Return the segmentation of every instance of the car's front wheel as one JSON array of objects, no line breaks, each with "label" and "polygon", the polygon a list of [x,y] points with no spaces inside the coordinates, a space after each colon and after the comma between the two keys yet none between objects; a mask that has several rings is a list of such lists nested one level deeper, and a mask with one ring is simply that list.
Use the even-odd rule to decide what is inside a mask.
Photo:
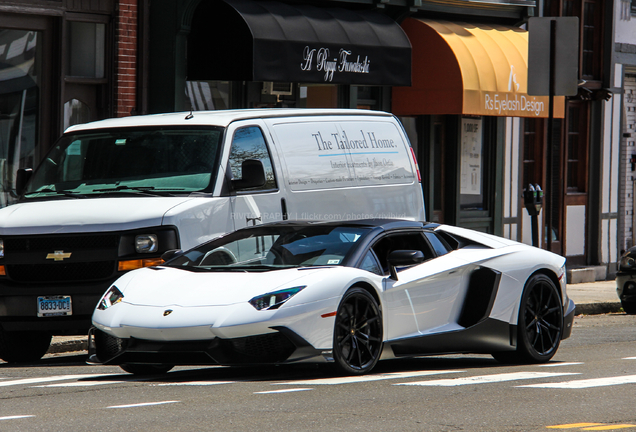
[{"label": "car's front wheel", "polygon": [[338,308],[335,320],[333,347],[334,358],[336,365],[341,372],[350,375],[361,375],[369,372],[376,364],[382,352],[383,340],[383,330],[381,310],[375,298],[367,291],[355,286],[345,293]]},{"label": "car's front wheel", "polygon": [[137,375],[147,375],[162,374],[167,372],[171,370],[175,365],[159,364],[121,364],[120,368],[129,373]]},{"label": "car's front wheel", "polygon": [[534,274],[526,284],[520,306],[517,329],[517,351],[493,353],[493,357],[499,361],[507,363],[540,363],[549,361],[555,354],[559,346],[563,332],[563,309],[560,295],[554,283],[548,276],[541,274]]},{"label": "car's front wheel", "polygon": [[52,338],[50,334],[43,332],[32,331],[16,332],[7,332],[0,329],[0,359],[10,363],[16,363],[31,362],[39,360],[48,351]]}]

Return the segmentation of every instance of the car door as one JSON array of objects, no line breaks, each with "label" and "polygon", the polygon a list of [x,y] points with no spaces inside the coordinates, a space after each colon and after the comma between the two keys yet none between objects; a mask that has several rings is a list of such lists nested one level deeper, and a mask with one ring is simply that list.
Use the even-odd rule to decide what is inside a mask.
[{"label": "car door", "polygon": [[233,180],[241,180],[243,175],[242,170],[244,160],[256,159],[262,163],[265,173],[265,185],[242,190],[232,190],[230,199],[234,229],[270,222],[283,220],[283,211],[282,204],[284,198],[279,186],[279,175],[277,167],[277,160],[273,157],[264,132],[265,128],[258,123],[243,125],[229,129],[228,133],[232,136],[228,159],[227,175],[226,176],[228,185]]},{"label": "car door", "polygon": [[395,250],[421,250],[426,260],[420,264],[397,269],[397,280],[387,277],[384,283],[385,295],[384,293],[385,305],[384,316],[387,323],[387,339],[395,339],[421,335],[446,328],[451,329],[455,327],[456,318],[459,314],[464,293],[469,266],[467,262],[456,258],[444,247],[434,243],[437,238],[434,233],[429,241],[420,229],[387,236],[376,243],[372,248],[377,256],[386,275],[388,275],[388,254]]}]

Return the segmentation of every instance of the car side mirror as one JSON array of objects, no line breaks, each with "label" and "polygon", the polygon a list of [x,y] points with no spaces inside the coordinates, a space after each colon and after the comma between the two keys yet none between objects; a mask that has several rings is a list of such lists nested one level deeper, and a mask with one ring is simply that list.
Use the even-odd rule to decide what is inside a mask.
[{"label": "car side mirror", "polygon": [[183,254],[183,251],[179,249],[173,249],[167,251],[162,254],[161,259],[165,262],[166,262],[178,256]]},{"label": "car side mirror", "polygon": [[239,180],[232,180],[232,185],[235,190],[249,189],[263,186],[266,182],[266,178],[264,168],[262,163],[260,160],[252,159],[247,159],[242,162],[242,178]]},{"label": "car side mirror", "polygon": [[33,174],[33,170],[30,168],[21,168],[17,170],[15,188],[17,196],[21,196],[25,189],[27,183]]},{"label": "car side mirror", "polygon": [[397,280],[396,266],[407,266],[412,265],[419,264],[425,261],[425,257],[422,251],[416,250],[397,250],[392,252],[388,256],[388,260],[390,271],[390,277],[395,280]]}]

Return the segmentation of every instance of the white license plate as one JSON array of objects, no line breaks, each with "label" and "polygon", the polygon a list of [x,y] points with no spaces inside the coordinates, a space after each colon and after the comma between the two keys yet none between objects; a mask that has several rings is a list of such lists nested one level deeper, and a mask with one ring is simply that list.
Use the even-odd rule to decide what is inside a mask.
[{"label": "white license plate", "polygon": [[38,297],[37,299],[38,317],[63,316],[72,315],[72,307],[71,296],[47,296],[43,297]]}]

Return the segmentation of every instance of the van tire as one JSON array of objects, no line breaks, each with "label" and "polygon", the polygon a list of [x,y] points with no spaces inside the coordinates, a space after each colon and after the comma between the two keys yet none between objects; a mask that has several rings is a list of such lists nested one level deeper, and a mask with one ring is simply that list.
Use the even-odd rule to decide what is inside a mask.
[{"label": "van tire", "polygon": [[50,346],[52,336],[48,333],[35,331],[11,332],[0,330],[0,359],[10,363],[21,363],[39,361],[46,353]]}]

